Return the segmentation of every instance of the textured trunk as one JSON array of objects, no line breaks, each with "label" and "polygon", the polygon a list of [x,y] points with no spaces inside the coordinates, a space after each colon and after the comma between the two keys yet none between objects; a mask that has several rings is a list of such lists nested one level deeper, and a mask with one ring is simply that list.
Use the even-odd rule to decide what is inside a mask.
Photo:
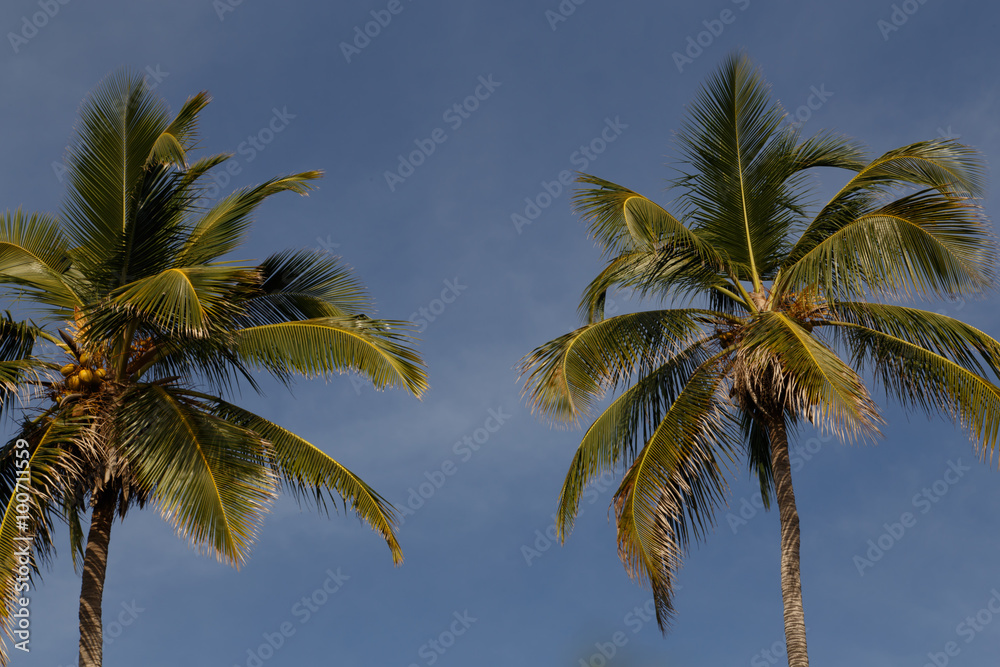
[{"label": "textured trunk", "polygon": [[100,495],[93,509],[84,559],[79,613],[80,633],[80,646],[79,667],[101,667],[103,656],[102,602],[111,527],[115,512],[115,499],[113,494],[104,493]]},{"label": "textured trunk", "polygon": [[808,667],[808,659],[800,574],[800,529],[793,488],[786,427],[783,418],[769,420],[768,427],[776,496],[779,510],[781,545],[781,582],[784,611],[784,623],[789,667]]}]

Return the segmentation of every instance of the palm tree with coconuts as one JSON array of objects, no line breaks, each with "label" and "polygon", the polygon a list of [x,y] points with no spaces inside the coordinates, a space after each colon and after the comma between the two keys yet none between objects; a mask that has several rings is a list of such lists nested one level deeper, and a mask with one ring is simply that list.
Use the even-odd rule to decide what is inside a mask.
[{"label": "palm tree with coconuts", "polygon": [[197,118],[210,99],[204,92],[189,99],[174,116],[141,78],[123,70],[106,78],[85,101],[67,161],[68,193],[59,216],[14,212],[0,216],[0,282],[20,305],[32,306],[34,320],[0,319],[0,396],[7,414],[20,404],[17,433],[0,452],[0,498],[4,507],[0,529],[0,619],[11,637],[19,580],[18,549],[30,538],[29,569],[34,574],[53,556],[55,523],[67,523],[74,565],[82,558],[80,609],[80,667],[97,667],[103,660],[101,606],[113,521],[150,505],[196,548],[238,568],[247,560],[269,507],[282,489],[322,510],[341,501],[385,539],[395,564],[402,561],[395,510],[361,479],[314,444],[226,399],[242,384],[259,391],[258,372],[289,384],[296,376],[325,377],[350,371],[362,374],[378,389],[399,387],[419,397],[428,388],[423,363],[411,346],[413,327],[407,322],[369,318],[373,303],[361,284],[339,259],[316,251],[282,251],[256,263],[227,259],[243,242],[255,211],[269,197],[286,191],[305,195],[320,172],[303,172],[237,190],[212,205],[205,200],[205,177],[230,156],[216,155],[188,162],[197,139]]}]

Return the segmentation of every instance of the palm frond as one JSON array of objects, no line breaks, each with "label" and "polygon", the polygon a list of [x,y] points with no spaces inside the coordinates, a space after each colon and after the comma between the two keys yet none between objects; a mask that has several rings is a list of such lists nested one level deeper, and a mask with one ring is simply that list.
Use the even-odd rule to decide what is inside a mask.
[{"label": "palm frond", "polygon": [[125,395],[115,417],[116,427],[121,436],[121,450],[129,462],[139,484],[147,489],[165,519],[197,548],[238,567],[245,562],[255,541],[264,516],[276,495],[276,481],[271,470],[268,448],[259,435],[213,414],[213,406],[178,388],[152,384],[138,387]]},{"label": "palm frond", "polygon": [[815,217],[790,251],[785,266],[792,266],[822,242],[863,215],[877,208],[894,188],[909,186],[934,190],[944,197],[958,200],[977,199],[985,194],[985,168],[980,155],[972,149],[948,138],[916,143],[892,150],[869,163],[856,166],[857,173],[829,201]]},{"label": "palm frond", "polygon": [[153,147],[170,123],[166,105],[150,91],[143,77],[126,70],[120,70],[102,81],[82,105],[76,138],[71,144],[67,159],[68,193],[62,216],[75,249],[78,261],[86,267],[96,268],[112,253],[120,251],[126,227],[138,201],[137,186],[142,182]]},{"label": "palm frond", "polygon": [[702,539],[710,526],[714,525],[714,511],[721,504],[726,488],[722,473],[727,461],[732,461],[739,442],[721,390],[724,384],[724,369],[717,356],[706,360],[689,379],[626,474],[614,498],[619,555],[631,577],[651,584],[659,626],[665,633],[673,616],[673,589],[677,571],[692,540]]},{"label": "palm frond", "polygon": [[252,221],[253,212],[269,197],[280,192],[289,191],[305,196],[311,188],[310,181],[317,179],[323,174],[317,171],[310,171],[283,177],[275,178],[255,187],[239,189],[223,199],[193,223],[181,249],[176,254],[174,267],[194,266],[214,261],[238,247],[244,239],[246,231]]},{"label": "palm frond", "polygon": [[171,165],[181,168],[187,168],[187,151],[194,147],[197,139],[197,124],[198,114],[211,102],[211,97],[204,91],[188,99],[170,124],[157,139],[154,144],[150,155],[149,160]]},{"label": "palm frond", "polygon": [[[876,381],[882,384],[888,396],[895,398],[906,408],[918,408],[931,415],[942,413],[968,432],[982,459],[992,460],[1000,434],[1000,388],[966,367],[948,358],[903,338],[859,324],[835,321],[830,323],[841,329],[853,353],[853,363],[863,370],[868,367],[874,372]],[[932,347],[949,347],[945,336],[931,340]]]},{"label": "palm frond", "polygon": [[404,556],[394,533],[397,522],[395,511],[390,504],[357,476],[313,444],[285,429],[261,417],[226,402],[216,400],[216,413],[222,418],[254,432],[264,439],[271,449],[274,472],[300,501],[311,498],[319,508],[326,508],[325,491],[333,499],[332,493],[336,492],[345,503],[349,503],[356,514],[384,538],[390,549],[394,563],[401,564]]},{"label": "palm frond", "polygon": [[760,72],[744,54],[736,53],[726,58],[716,74],[710,77],[689,109],[688,118],[678,136],[683,162],[694,171],[676,181],[688,197],[692,227],[710,244],[728,257],[739,279],[752,282],[755,291],[760,287],[762,278],[773,270],[785,249],[788,230],[794,218],[786,206],[792,199],[786,179],[794,173],[794,131],[780,128],[785,112],[771,99],[769,88]]},{"label": "palm frond", "polygon": [[19,209],[12,213],[7,212],[0,216],[0,283],[5,283],[32,299],[55,309],[56,314],[65,314],[80,302],[67,275],[71,265],[68,243],[56,218],[42,214],[26,215]]},{"label": "palm frond", "polygon": [[247,327],[236,332],[234,349],[242,360],[251,367],[262,368],[282,378],[292,372],[310,377],[326,376],[354,371],[368,378],[376,389],[402,387],[418,397],[429,387],[421,358],[407,344],[411,339],[409,322],[378,320],[358,316],[353,317],[331,317]]},{"label": "palm frond", "polygon": [[570,465],[560,495],[556,526],[560,539],[564,541],[572,530],[584,489],[595,479],[621,465],[628,467],[636,456],[641,445],[646,443],[680,393],[685,383],[709,356],[706,347],[711,338],[698,341],[674,356],[667,362],[641,378],[606,408],[587,430]]},{"label": "palm frond", "polygon": [[360,315],[374,306],[373,301],[363,285],[353,274],[352,270],[340,259],[318,251],[286,251],[269,256],[248,276],[249,280],[234,292],[233,299],[245,313],[239,321],[247,326],[326,317],[344,317]]},{"label": "palm frond", "polygon": [[997,252],[988,228],[979,209],[967,200],[951,198],[925,191],[904,197],[873,210],[863,213],[828,236],[784,270],[775,287],[778,292],[789,292],[810,285],[820,285],[821,292],[833,298],[863,299],[872,294],[898,298],[913,295],[938,297],[980,294],[995,283]]},{"label": "palm frond", "polygon": [[[783,313],[774,311],[761,312],[747,327],[735,373],[737,390],[749,392],[754,404],[766,409],[780,408],[794,419],[803,416],[823,431],[833,433],[847,440],[871,438],[879,434],[878,426],[882,423],[876,404],[872,401],[861,377],[832,350],[803,326]],[[776,406],[767,405],[772,400],[778,401]]]},{"label": "palm frond", "polygon": [[573,421],[588,413],[593,403],[609,389],[626,380],[634,373],[655,368],[700,336],[704,324],[717,315],[711,311],[696,309],[675,309],[634,313],[613,317],[581,327],[538,348],[519,362],[521,377],[528,374],[523,392],[527,395],[532,408],[552,419]]}]

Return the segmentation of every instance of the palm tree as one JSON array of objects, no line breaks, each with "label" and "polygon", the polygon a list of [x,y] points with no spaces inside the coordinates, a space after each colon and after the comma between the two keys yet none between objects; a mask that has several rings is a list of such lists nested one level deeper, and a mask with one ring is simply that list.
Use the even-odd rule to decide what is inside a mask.
[{"label": "palm tree", "polygon": [[[82,555],[80,666],[102,664],[101,606],[111,526],[131,509],[153,505],[194,547],[238,568],[247,559],[263,519],[280,489],[324,509],[339,499],[384,538],[397,565],[403,557],[394,532],[396,511],[363,481],[316,446],[285,429],[224,399],[242,382],[257,390],[260,370],[287,384],[296,376],[321,377],[352,371],[367,377],[376,388],[401,387],[419,397],[428,387],[422,360],[410,346],[410,323],[368,318],[372,303],[361,284],[338,258],[311,251],[280,251],[256,265],[225,258],[241,245],[258,205],[284,190],[305,195],[320,172],[304,172],[238,190],[211,205],[205,197],[205,176],[230,156],[218,155],[187,162],[197,140],[197,118],[210,99],[204,92],[189,99],[174,118],[141,78],[124,70],[107,77],[84,102],[75,140],[68,154],[68,193],[60,216],[14,212],[0,216],[0,279],[20,305],[32,308],[33,321],[0,318],[0,391],[8,411],[18,398],[23,408],[15,437],[0,452],[0,484],[4,510],[0,531],[0,584],[4,626],[10,638],[17,576],[37,570],[52,557],[54,522],[68,522],[74,565]],[[32,539],[28,567],[18,571],[18,547]],[[81,519],[92,510],[86,540]]]},{"label": "palm tree", "polygon": [[[561,490],[557,524],[563,541],[572,528],[583,488],[599,474],[620,466],[625,473],[614,497],[619,554],[630,576],[652,585],[660,627],[665,633],[673,614],[672,590],[678,568],[693,539],[702,540],[725,496],[727,464],[743,459],[758,479],[764,504],[777,501],[781,530],[781,582],[789,666],[808,665],[799,571],[799,525],[789,460],[788,435],[805,422],[848,441],[878,437],[883,420],[868,388],[870,382],[907,408],[943,413],[969,432],[981,456],[994,451],[1000,426],[1000,389],[984,376],[1000,372],[1000,345],[990,336],[953,318],[904,305],[914,298],[966,297],[981,294],[993,284],[997,254],[987,223],[976,203],[983,187],[983,168],[973,150],[946,139],[913,143],[869,161],[860,145],[825,132],[804,140],[788,123],[759,72],[743,53],[731,55],[701,90],[678,137],[681,157],[676,216],[634,191],[586,174],[573,202],[609,261],[585,290],[580,307],[587,324],[536,349],[520,363],[531,407],[552,419],[573,421],[587,415],[604,393],[623,389],[586,430]],[[821,208],[810,207],[806,173],[821,166],[852,172],[845,185]],[[611,288],[666,302],[662,308],[604,318],[604,298]]]}]

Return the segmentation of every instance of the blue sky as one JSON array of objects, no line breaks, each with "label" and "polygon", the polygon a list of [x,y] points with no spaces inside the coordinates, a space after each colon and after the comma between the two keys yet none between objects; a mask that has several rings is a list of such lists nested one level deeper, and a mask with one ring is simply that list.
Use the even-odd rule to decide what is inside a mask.
[{"label": "blue sky", "polygon": [[[105,665],[172,665],[506,666],[600,665],[602,647],[615,666],[763,666],[783,659],[777,516],[752,506],[753,485],[742,468],[731,475],[731,502],[708,541],[693,550],[680,574],[675,629],[664,639],[643,610],[650,594],[628,579],[618,560],[608,508],[615,480],[595,487],[566,546],[551,545],[546,533],[580,430],[555,430],[533,418],[520,397],[514,364],[536,346],[575,327],[579,292],[600,267],[600,256],[557,185],[560,172],[582,168],[667,204],[673,134],[701,82],[733,48],[744,48],[762,67],[778,99],[812,132],[828,127],[865,141],[874,153],[943,134],[958,136],[998,163],[998,8],[988,3],[934,0],[821,2],[568,0],[485,2],[146,1],[12,0],[1,6],[0,203],[5,207],[56,211],[63,193],[57,170],[85,93],[121,65],[143,71],[174,109],[199,90],[208,90],[215,100],[202,115],[203,149],[234,152],[239,169],[226,188],[255,183],[279,174],[322,168],[326,175],[311,196],[274,198],[262,208],[243,256],[257,259],[283,247],[327,249],[345,257],[376,295],[381,317],[425,320],[420,349],[429,364],[432,388],[423,400],[365,388],[344,377],[299,383],[292,394],[271,383],[264,398],[246,394],[244,404],[314,441],[402,508],[424,483],[425,500],[399,530],[407,562],[395,569],[384,543],[351,515],[320,516],[284,498],[275,505],[250,563],[239,573],[193,552],[155,512],[134,513],[113,528],[105,597]],[[1000,641],[1000,573],[1000,476],[949,423],[886,407],[886,437],[876,446],[846,446],[803,431],[795,482],[801,520],[805,611],[813,664],[981,665],[995,659]],[[58,560],[32,597],[32,653],[15,653],[13,664],[40,667],[76,664],[79,579],[72,571],[65,530]],[[999,300],[934,305],[997,335]],[[346,49],[368,22],[382,18],[377,35]],[[411,171],[399,162],[422,145],[429,154]],[[889,548],[867,566],[858,562],[880,539]],[[528,226],[511,219],[546,201]],[[844,175],[824,172],[823,187],[837,187]],[[998,218],[994,197],[985,212]]]}]

